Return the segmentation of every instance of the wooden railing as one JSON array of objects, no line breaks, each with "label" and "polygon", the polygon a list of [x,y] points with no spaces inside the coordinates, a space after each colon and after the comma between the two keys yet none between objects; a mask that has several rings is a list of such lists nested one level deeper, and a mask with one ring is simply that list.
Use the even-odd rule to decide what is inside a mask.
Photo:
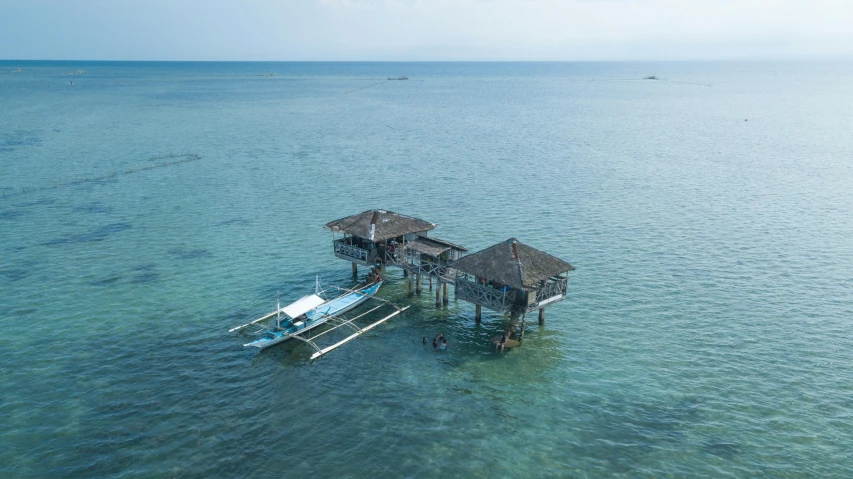
[{"label": "wooden railing", "polygon": [[[567,291],[567,277],[556,281],[550,281],[534,293],[517,290],[502,291],[485,285],[474,282],[461,276],[457,276],[455,289],[456,297],[482,306],[500,313],[510,311],[514,309],[519,312],[530,312],[541,308],[548,304],[564,299]],[[532,300],[528,301],[528,293]]]},{"label": "wooden railing", "polygon": [[455,291],[456,297],[482,306],[500,313],[508,311],[511,309],[515,301],[516,291],[512,290],[508,291],[503,291],[470,281],[461,277],[456,277]]},{"label": "wooden railing", "polygon": [[353,245],[343,242],[346,240],[336,240],[333,242],[335,255],[340,258],[362,265],[370,265],[374,263],[376,259],[376,251],[372,251]]},{"label": "wooden railing", "polygon": [[456,270],[448,267],[449,262],[439,261],[430,261],[422,258],[421,253],[399,248],[393,253],[389,251],[386,254],[386,266],[397,266],[404,269],[413,274],[428,276],[436,276],[440,281],[452,284],[455,280]]},{"label": "wooden railing", "polygon": [[567,292],[567,278],[561,278],[560,280],[547,282],[544,287],[536,291],[536,303],[528,306],[527,311],[529,312],[540,308],[543,302],[547,304],[564,299]]}]

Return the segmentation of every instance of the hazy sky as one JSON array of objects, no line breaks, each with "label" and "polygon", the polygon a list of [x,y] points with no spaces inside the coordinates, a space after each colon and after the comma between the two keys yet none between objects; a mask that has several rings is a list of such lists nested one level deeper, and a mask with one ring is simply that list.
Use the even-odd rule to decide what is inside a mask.
[{"label": "hazy sky", "polygon": [[795,58],[853,57],[853,0],[241,0],[0,0],[0,59],[233,60],[633,60]]}]

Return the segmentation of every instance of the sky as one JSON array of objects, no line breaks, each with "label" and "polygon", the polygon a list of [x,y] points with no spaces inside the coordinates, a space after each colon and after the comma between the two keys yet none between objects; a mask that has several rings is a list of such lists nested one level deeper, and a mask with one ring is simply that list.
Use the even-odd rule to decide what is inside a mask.
[{"label": "sky", "polygon": [[0,59],[111,60],[376,61],[434,61],[485,60],[556,61],[804,59],[853,58],[853,0],[0,0]]}]

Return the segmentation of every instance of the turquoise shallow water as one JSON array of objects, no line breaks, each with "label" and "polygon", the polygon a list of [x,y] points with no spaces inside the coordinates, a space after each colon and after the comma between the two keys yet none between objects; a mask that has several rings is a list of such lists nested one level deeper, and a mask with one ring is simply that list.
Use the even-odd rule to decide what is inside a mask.
[{"label": "turquoise shallow water", "polygon": [[[473,63],[168,63],[0,62],[0,474],[4,477],[411,477],[846,477],[853,468],[853,319],[853,65],[814,63],[551,64]],[[487,342],[499,329],[499,317],[474,325],[474,306],[460,301],[436,311],[430,294],[409,300],[400,272],[389,271],[381,295],[414,308],[313,364],[307,347],[292,343],[260,353],[240,347],[250,336],[226,330],[273,309],[276,292],[291,300],[311,291],[314,277],[349,285],[349,264],[334,258],[325,222],[370,208],[385,208],[439,223],[434,235],[477,250],[512,236],[573,263],[568,300],[548,309],[547,325],[528,329],[523,347],[501,356]],[[420,337],[446,332],[451,348],[441,355],[421,346]],[[384,81],[405,73],[410,81]],[[639,80],[653,73],[662,81]]]}]

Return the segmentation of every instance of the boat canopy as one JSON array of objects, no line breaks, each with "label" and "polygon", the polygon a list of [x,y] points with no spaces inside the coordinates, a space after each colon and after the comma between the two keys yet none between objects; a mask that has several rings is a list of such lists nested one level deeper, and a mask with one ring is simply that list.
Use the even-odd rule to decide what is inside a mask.
[{"label": "boat canopy", "polygon": [[315,294],[306,296],[283,308],[282,311],[288,316],[293,319],[297,318],[302,315],[322,304],[326,301]]}]

